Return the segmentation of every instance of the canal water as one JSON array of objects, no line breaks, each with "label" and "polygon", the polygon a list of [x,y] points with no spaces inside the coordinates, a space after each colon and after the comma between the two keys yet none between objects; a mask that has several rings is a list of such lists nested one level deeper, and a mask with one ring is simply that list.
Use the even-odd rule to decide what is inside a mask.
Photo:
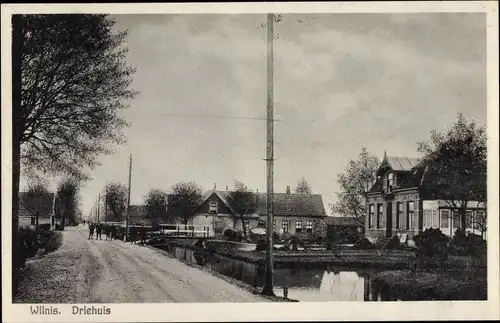
[{"label": "canal water", "polygon": [[[356,270],[326,265],[316,268],[274,268],[274,290],[276,295],[283,296],[287,291],[287,297],[295,300],[308,302],[317,301],[396,301],[389,290],[371,282],[370,276],[376,273],[376,270]],[[163,248],[171,255],[180,260],[204,266],[223,275],[236,279],[254,287],[260,288],[264,285],[265,266],[254,264],[217,255],[204,253],[202,254],[186,248],[168,246]]]}]

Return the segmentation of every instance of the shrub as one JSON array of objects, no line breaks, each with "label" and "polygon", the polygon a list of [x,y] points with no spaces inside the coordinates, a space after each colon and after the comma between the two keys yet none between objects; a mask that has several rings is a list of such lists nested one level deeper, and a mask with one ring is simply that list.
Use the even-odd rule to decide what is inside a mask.
[{"label": "shrub", "polygon": [[390,250],[401,249],[404,247],[400,242],[399,237],[395,235],[396,236],[388,237],[381,237],[377,239],[376,244],[375,244],[378,249],[386,250]]},{"label": "shrub", "polygon": [[34,257],[36,255],[39,246],[37,236],[35,231],[29,228],[19,228],[19,241],[21,250],[21,254],[23,259]]},{"label": "shrub", "polygon": [[486,242],[479,235],[471,234],[467,236],[464,230],[458,228],[453,238],[450,243],[449,248],[450,254],[457,256],[482,256],[486,254]]},{"label": "shrub", "polygon": [[417,256],[421,265],[428,259],[432,260],[433,262],[437,261],[440,265],[444,265],[448,257],[448,244],[449,238],[445,235],[438,229],[430,228],[412,238],[415,242],[417,249]]},{"label": "shrub", "polygon": [[62,236],[61,232],[54,232],[48,241],[45,246],[45,253],[53,252],[54,251],[58,249],[62,244]]},{"label": "shrub", "polygon": [[374,249],[377,247],[372,243],[365,237],[362,237],[354,243],[353,248],[353,249],[364,250]]},{"label": "shrub", "polygon": [[43,224],[39,224],[38,227],[39,231],[50,231],[50,229],[51,225],[49,223],[45,223]]}]

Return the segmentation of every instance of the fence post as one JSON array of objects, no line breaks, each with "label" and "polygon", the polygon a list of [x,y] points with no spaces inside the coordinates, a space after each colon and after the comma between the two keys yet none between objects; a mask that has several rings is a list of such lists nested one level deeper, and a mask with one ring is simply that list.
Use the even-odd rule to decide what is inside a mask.
[{"label": "fence post", "polygon": [[194,237],[194,230],[195,232],[194,228],[194,224],[192,227],[192,237]]},{"label": "fence post", "polygon": [[180,237],[180,227],[181,226],[177,225],[177,237]]}]

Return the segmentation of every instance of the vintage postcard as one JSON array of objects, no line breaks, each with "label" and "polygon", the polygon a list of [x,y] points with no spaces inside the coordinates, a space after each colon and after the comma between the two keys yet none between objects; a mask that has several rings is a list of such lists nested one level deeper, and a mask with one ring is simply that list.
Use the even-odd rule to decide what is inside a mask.
[{"label": "vintage postcard", "polygon": [[498,88],[498,3],[493,1],[457,2],[207,3],[185,4],[2,5],[2,252],[3,322],[77,322],[381,320],[455,319],[459,320],[499,319]]}]

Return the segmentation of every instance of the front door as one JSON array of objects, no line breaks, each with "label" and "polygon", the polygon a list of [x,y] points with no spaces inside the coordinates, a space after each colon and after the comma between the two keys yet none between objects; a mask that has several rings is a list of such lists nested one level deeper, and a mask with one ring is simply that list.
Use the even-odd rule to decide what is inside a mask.
[{"label": "front door", "polygon": [[388,237],[392,237],[392,217],[393,219],[392,212],[392,202],[387,202],[386,219],[386,236]]}]

